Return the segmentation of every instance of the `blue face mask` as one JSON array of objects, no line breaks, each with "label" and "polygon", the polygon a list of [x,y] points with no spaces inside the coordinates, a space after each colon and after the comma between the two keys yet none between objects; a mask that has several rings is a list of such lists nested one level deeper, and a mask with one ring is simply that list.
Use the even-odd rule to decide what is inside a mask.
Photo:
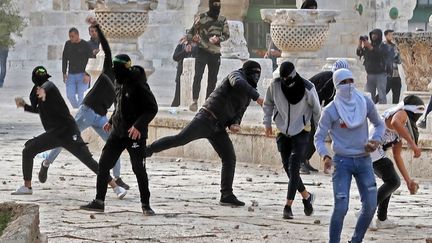
[{"label": "blue face mask", "polygon": [[353,83],[348,83],[350,84],[339,84],[336,88],[336,94],[343,98],[347,99],[351,99],[351,97],[354,91],[355,87]]}]

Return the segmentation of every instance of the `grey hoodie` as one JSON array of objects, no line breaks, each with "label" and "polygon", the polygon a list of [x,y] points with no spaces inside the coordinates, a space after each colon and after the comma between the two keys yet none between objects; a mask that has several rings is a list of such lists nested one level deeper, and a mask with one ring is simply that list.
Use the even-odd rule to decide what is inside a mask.
[{"label": "grey hoodie", "polygon": [[281,133],[288,136],[293,136],[298,134],[303,130],[310,130],[310,122],[313,114],[313,121],[316,128],[320,117],[321,109],[318,96],[314,86],[310,81],[303,79],[305,86],[305,93],[303,98],[296,104],[290,104],[281,89],[281,80],[278,78],[272,82],[267,90],[263,107],[264,111],[263,125],[267,128],[271,127],[272,121],[272,117],[275,122],[276,126]]}]

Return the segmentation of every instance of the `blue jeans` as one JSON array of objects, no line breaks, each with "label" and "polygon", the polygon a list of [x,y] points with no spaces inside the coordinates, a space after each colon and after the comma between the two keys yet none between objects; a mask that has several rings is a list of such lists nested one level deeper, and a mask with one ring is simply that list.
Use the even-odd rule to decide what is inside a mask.
[{"label": "blue jeans", "polygon": [[378,91],[378,103],[381,104],[386,104],[387,102],[386,97],[387,91],[386,93],[387,79],[387,75],[386,73],[383,73],[379,74],[367,74],[367,76],[366,91],[371,93],[371,97],[374,99],[376,95],[376,91]]},{"label": "blue jeans", "polygon": [[362,242],[369,225],[373,218],[377,205],[377,188],[372,163],[370,156],[360,157],[356,158],[346,157],[336,155],[334,158],[334,162],[335,170],[332,177],[334,198],[334,207],[330,225],[330,243],[339,243],[343,225],[344,218],[348,210],[349,202],[351,180],[354,175],[359,192],[362,204],[361,213],[358,219],[351,242],[354,243]]},{"label": "blue jeans", "polygon": [[[103,126],[108,120],[106,116],[101,116],[97,114],[90,108],[82,104],[75,117],[76,122],[81,133],[85,128],[92,127],[99,135],[104,141],[108,141],[107,140],[110,135],[103,130]],[[62,150],[62,147],[57,147],[50,152],[46,159],[48,161],[52,164]],[[119,158],[113,168],[113,173],[114,177],[120,177],[120,172],[121,166]]]},{"label": "blue jeans", "polygon": [[4,83],[4,81],[6,74],[7,61],[8,53],[8,48],[6,48],[0,47],[0,87],[2,87]]},{"label": "blue jeans", "polygon": [[67,97],[71,104],[73,108],[78,108],[81,104],[83,100],[84,96],[84,92],[89,88],[88,84],[84,83],[84,73],[79,73],[77,74],[68,74],[68,77],[66,81],[66,91]]}]

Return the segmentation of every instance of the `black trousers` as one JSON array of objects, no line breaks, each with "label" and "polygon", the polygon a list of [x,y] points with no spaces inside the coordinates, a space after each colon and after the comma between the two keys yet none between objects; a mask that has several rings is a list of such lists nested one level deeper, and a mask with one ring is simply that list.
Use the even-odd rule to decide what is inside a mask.
[{"label": "black trousers", "polygon": [[385,182],[378,190],[377,201],[378,205],[377,214],[379,220],[383,221],[387,219],[387,214],[389,202],[392,194],[401,184],[400,179],[393,165],[393,163],[390,159],[385,157],[373,163],[374,173]]},{"label": "black trousers", "polygon": [[305,187],[300,176],[299,169],[300,171],[300,164],[305,162],[305,153],[309,138],[309,132],[303,131],[295,136],[289,137],[281,133],[279,133],[276,139],[278,150],[280,152],[284,169],[289,179],[287,197],[288,200],[294,200],[296,192],[297,191],[301,192],[305,191]]},{"label": "black trousers", "polygon": [[232,195],[233,191],[232,187],[235,171],[236,161],[236,157],[233,145],[224,127],[219,124],[217,120],[204,110],[200,110],[191,122],[178,134],[174,136],[170,136],[159,139],[152,143],[148,148],[152,152],[160,152],[167,149],[184,145],[192,141],[206,137],[212,146],[218,154],[222,161],[221,182],[221,192],[222,196]]},{"label": "black trousers", "polygon": [[387,78],[386,91],[387,95],[391,89],[392,93],[392,103],[394,104],[398,104],[399,102],[401,90],[401,86],[402,86],[400,77],[389,77]]},{"label": "black trousers", "polygon": [[24,180],[31,180],[32,178],[33,161],[35,156],[39,153],[58,147],[62,147],[71,153],[89,168],[96,174],[98,174],[98,163],[93,159],[91,154],[86,144],[82,139],[78,130],[75,134],[68,135],[72,133],[68,132],[67,134],[55,130],[53,131],[46,132],[34,138],[27,141],[24,148],[22,152],[22,168],[23,172]]},{"label": "black trousers", "polygon": [[198,100],[201,87],[201,82],[204,71],[207,64],[208,68],[208,79],[206,97],[207,99],[211,93],[212,93],[216,86],[217,80],[217,76],[219,71],[220,63],[220,54],[213,54],[206,51],[200,48],[199,49],[195,61],[195,72],[193,84],[193,99]]},{"label": "black trousers", "polygon": [[314,143],[314,137],[316,130],[315,124],[314,123],[312,119],[311,121],[311,130],[309,133],[309,138],[306,150],[305,155],[306,160],[310,160],[315,152],[316,150]]},{"label": "black trousers", "polygon": [[[180,106],[180,97],[181,81],[181,77],[183,70],[183,63],[177,65],[176,77],[175,82],[176,83],[175,92],[173,100],[171,104],[171,107],[176,107]],[[183,61],[184,60],[180,61],[183,62]]]},{"label": "black trousers", "polygon": [[109,179],[109,171],[113,168],[121,154],[125,149],[128,151],[133,171],[136,177],[138,183],[141,201],[142,204],[150,205],[149,204],[150,193],[148,185],[148,177],[145,164],[145,157],[146,139],[137,140],[133,140],[128,137],[120,137],[112,131],[102,151],[102,154],[99,163],[99,174],[97,177],[97,185],[96,183],[97,191],[96,198],[105,202],[105,198],[107,190],[107,183]]}]

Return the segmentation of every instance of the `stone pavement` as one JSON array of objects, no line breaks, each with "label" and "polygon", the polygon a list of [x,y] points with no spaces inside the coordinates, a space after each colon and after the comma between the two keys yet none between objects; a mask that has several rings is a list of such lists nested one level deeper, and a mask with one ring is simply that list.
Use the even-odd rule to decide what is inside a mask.
[{"label": "stone pavement", "polygon": [[[138,189],[127,155],[123,154],[122,171],[123,179],[132,186],[124,200],[118,200],[110,189],[107,195],[105,213],[91,213],[77,208],[94,198],[95,192],[95,177],[86,167],[67,152],[62,153],[49,171],[48,181],[42,185],[36,180],[41,158],[35,159],[34,172],[34,194],[30,196],[13,196],[9,193],[22,184],[21,159],[21,151],[26,140],[43,132],[38,116],[17,110],[12,98],[18,95],[27,97],[31,85],[26,78],[17,83],[21,76],[17,74],[16,79],[8,78],[10,83],[0,90],[0,182],[0,201],[33,202],[40,205],[40,231],[52,242],[140,242],[144,241],[157,242],[327,242],[328,226],[333,203],[330,177],[322,174],[315,174],[303,176],[304,181],[308,184],[307,188],[316,195],[315,214],[309,218],[303,215],[302,204],[298,195],[293,207],[295,220],[282,220],[282,211],[287,188],[287,179],[283,169],[244,164],[238,164],[234,186],[234,193],[248,204],[244,207],[236,208],[219,206],[220,161],[179,161],[175,158],[152,158],[148,160],[147,166],[150,179],[151,203],[157,215],[153,217],[143,217],[140,208]],[[432,210],[430,206],[432,181],[419,179],[421,186],[418,195],[410,196],[404,183],[391,200],[389,216],[400,224],[399,228],[366,233],[365,242],[425,242],[426,238],[432,237]],[[355,220],[354,214],[359,208],[359,197],[354,183],[353,183],[349,213],[346,218],[343,234],[343,243],[348,240],[353,231]],[[96,159],[100,156],[100,151],[93,151]]]}]

